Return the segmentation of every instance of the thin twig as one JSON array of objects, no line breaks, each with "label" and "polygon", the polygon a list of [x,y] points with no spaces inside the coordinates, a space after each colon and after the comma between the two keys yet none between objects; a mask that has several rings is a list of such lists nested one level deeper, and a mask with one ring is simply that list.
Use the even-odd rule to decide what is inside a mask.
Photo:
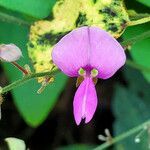
[{"label": "thin twig", "polygon": [[3,94],[17,87],[22,85],[32,79],[35,78],[46,76],[50,76],[54,75],[59,71],[57,70],[54,71],[46,72],[37,73],[26,75],[21,79],[18,80],[14,82],[3,88],[2,89],[0,92],[2,92],[0,94]]},{"label": "thin twig", "polygon": [[145,128],[145,126],[149,125],[150,124],[150,120],[147,121],[131,129],[126,132],[125,132],[122,134],[114,138],[112,138],[111,142],[106,142],[103,144],[95,148],[94,150],[103,150],[109,147],[115,143],[116,143],[123,140],[124,139],[136,133]]}]

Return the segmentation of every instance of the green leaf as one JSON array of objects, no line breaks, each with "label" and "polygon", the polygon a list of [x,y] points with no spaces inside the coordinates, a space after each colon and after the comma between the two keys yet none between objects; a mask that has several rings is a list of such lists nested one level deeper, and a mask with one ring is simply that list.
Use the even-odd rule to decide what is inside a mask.
[{"label": "green leaf", "polygon": [[150,7],[150,1],[148,0],[136,0],[139,2],[149,7]]},{"label": "green leaf", "polygon": [[16,138],[10,137],[8,138],[5,139],[5,140],[9,148],[9,150],[25,150],[26,149],[25,142],[22,140]]},{"label": "green leaf", "polygon": [[[130,52],[133,59],[136,63],[140,65],[145,67],[150,68],[150,61],[149,56],[150,58],[150,52],[149,48],[150,38],[149,38],[142,40],[134,44],[131,48]],[[132,27],[128,27],[123,35],[123,37],[126,39],[130,39],[128,38],[134,37],[134,36],[144,32],[148,31],[150,24],[150,23],[146,23],[148,24],[145,24],[137,26]],[[143,70],[143,74],[148,81],[150,82],[150,72],[144,71]]]},{"label": "green leaf", "polygon": [[23,13],[36,18],[43,18],[47,17],[50,13],[54,3],[55,3],[56,0],[43,0],[45,1],[41,0],[0,0],[0,6],[2,6],[8,9],[12,9],[11,10]]},{"label": "green leaf", "polygon": [[[37,94],[37,90],[40,88],[40,84],[38,84],[36,80],[34,80],[30,81],[22,86],[12,90],[14,101],[18,109],[25,120],[28,124],[35,127],[41,124],[46,118],[48,114],[52,109],[57,100],[59,95],[63,89],[65,85],[67,77],[64,74],[60,73],[56,76],[56,80],[51,84],[46,87],[45,92],[44,90],[42,94]],[[23,56],[24,56],[19,63],[21,65],[29,64],[30,63],[27,52],[26,47],[26,46],[28,39],[28,35],[29,29],[26,27],[19,26],[0,22],[0,32],[1,34],[0,39],[0,43],[13,43],[20,47],[21,48],[23,52]],[[21,73],[14,67],[11,64],[7,63],[3,63],[4,68],[8,78],[10,82],[12,82],[22,77],[22,73]],[[7,99],[5,102],[7,103]]]},{"label": "green leaf", "polygon": [[150,90],[150,85],[147,81],[139,71],[129,67],[125,67],[123,72],[125,77],[125,79],[129,86],[128,85],[128,89],[132,92],[133,92],[137,95],[142,98],[142,100],[146,103],[150,103],[149,97],[150,99],[150,95],[149,88]]},{"label": "green leaf", "polygon": [[[116,136],[138,125],[148,119],[149,119],[150,115],[149,111],[150,103],[149,104],[143,103],[145,102],[134,93],[129,90],[125,89],[125,88],[118,85],[115,92],[113,106],[113,111],[116,118],[115,125],[114,123],[114,128],[115,136]],[[135,140],[136,135],[129,137],[125,140],[116,145],[116,149],[121,150],[119,149],[123,149],[134,150],[132,149],[140,150],[144,150],[148,148],[148,136],[146,130],[140,138],[141,142],[137,144],[134,140]]]}]

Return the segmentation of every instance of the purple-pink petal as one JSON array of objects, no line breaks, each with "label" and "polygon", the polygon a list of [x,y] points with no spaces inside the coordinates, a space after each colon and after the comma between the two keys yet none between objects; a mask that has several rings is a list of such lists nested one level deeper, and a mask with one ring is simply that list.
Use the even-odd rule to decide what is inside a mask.
[{"label": "purple-pink petal", "polygon": [[88,62],[88,42],[88,38],[87,27],[81,27],[83,28],[76,29],[71,32],[65,36],[55,45],[53,50],[52,53],[52,58],[54,63],[66,74],[71,77],[78,76],[78,70],[82,67],[86,66]]},{"label": "purple-pink petal", "polygon": [[77,125],[79,125],[82,119],[85,119],[85,123],[88,123],[92,118],[95,112],[97,105],[97,96],[94,83],[93,84],[92,78],[88,77],[86,77],[82,83],[81,83],[76,92],[74,98],[73,106],[74,110],[74,114],[75,120]]},{"label": "purple-pink petal", "polygon": [[90,44],[90,64],[92,67],[97,69],[99,73],[98,76],[99,78],[106,79],[110,77],[121,67],[125,64],[125,62],[126,58],[124,50],[116,39],[114,38],[108,33],[107,32],[96,27],[91,27],[89,28]]},{"label": "purple-pink petal", "polygon": [[124,65],[126,58],[124,50],[116,39],[113,38],[110,34],[103,30],[97,27],[82,27],[77,29],[76,29],[71,32],[62,38],[55,46],[52,52],[52,58],[55,64],[66,74],[71,77],[78,76],[78,71],[81,67],[84,68],[93,68],[97,69],[99,73],[97,77],[105,79],[111,77],[118,69]]}]

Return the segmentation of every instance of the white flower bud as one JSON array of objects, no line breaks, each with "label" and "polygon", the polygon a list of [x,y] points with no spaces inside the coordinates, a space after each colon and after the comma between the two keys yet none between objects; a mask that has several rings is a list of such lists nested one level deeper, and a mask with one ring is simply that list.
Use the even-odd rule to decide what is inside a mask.
[{"label": "white flower bud", "polygon": [[3,44],[1,45],[0,46],[0,58],[2,61],[11,62],[17,61],[22,55],[22,51],[21,53],[20,47],[19,49],[16,45],[12,44]]}]

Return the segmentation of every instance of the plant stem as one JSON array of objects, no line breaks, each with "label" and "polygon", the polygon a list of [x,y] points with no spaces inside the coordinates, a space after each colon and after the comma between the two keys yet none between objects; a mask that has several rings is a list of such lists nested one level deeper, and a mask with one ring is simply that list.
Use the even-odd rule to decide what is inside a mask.
[{"label": "plant stem", "polygon": [[16,62],[12,62],[13,65],[26,75],[28,74],[28,71],[21,66],[17,63]]},{"label": "plant stem", "polygon": [[132,26],[145,23],[150,21],[150,16],[147,17],[133,21],[129,21],[127,24],[127,26]]},{"label": "plant stem", "polygon": [[138,41],[145,39],[150,37],[150,30],[148,31],[147,31],[141,34],[126,40],[122,42],[121,43],[122,46],[126,46],[131,45],[137,42]]},{"label": "plant stem", "polygon": [[54,75],[59,71],[57,70],[54,71],[46,72],[37,73],[26,75],[21,79],[20,79],[16,81],[1,89],[0,94],[3,94],[17,87],[22,85],[28,81],[34,78],[46,76],[50,76]]},{"label": "plant stem", "polygon": [[29,26],[32,25],[28,22],[19,18],[17,18],[13,16],[0,12],[0,20],[8,22],[19,23],[17,24]]},{"label": "plant stem", "polygon": [[115,143],[116,143],[134,134],[145,128],[145,126],[150,125],[150,120],[147,121],[131,129],[126,132],[125,132],[122,134],[114,138],[112,138],[112,140],[108,142],[106,142],[103,144],[95,148],[94,150],[103,150],[109,147]]}]

